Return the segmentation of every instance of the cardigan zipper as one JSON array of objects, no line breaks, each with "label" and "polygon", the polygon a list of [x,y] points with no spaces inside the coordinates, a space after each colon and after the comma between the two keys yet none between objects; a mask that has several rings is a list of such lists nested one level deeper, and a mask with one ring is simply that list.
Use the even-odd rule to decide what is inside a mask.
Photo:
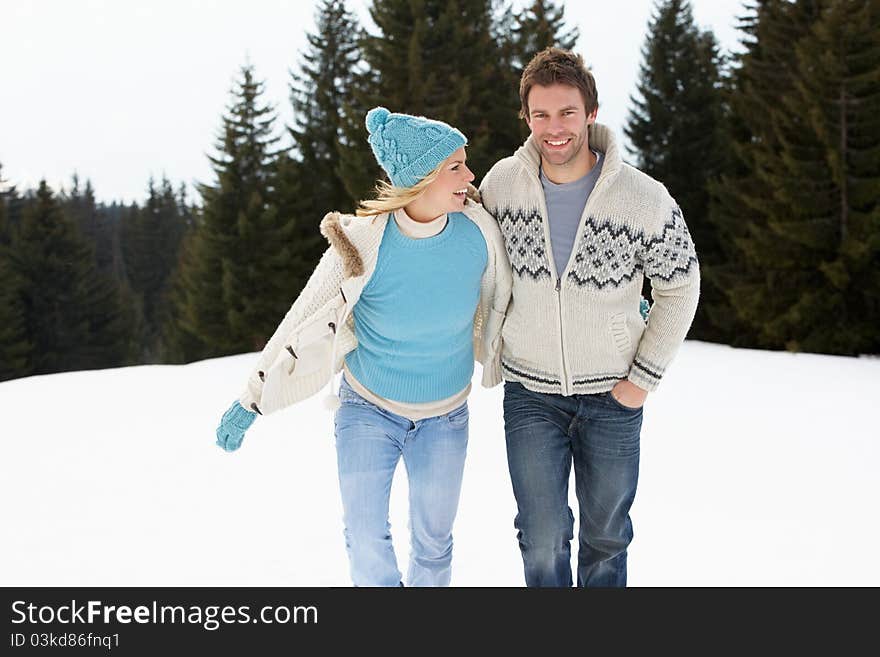
[{"label": "cardigan zipper", "polygon": [[600,178],[596,183],[588,198],[581,216],[574,242],[565,268],[561,277],[556,274],[557,269],[553,252],[549,228],[549,219],[544,192],[539,176],[532,177],[540,191],[539,196],[542,206],[544,220],[543,224],[546,246],[551,268],[551,275],[554,281],[558,314],[559,339],[561,371],[562,395],[569,397],[572,393],[572,387],[569,383],[565,357],[564,330],[561,293],[562,281],[566,275],[582,238],[583,226],[590,202],[594,199],[596,190],[606,181]]},{"label": "cardigan zipper", "polygon": [[[562,370],[562,394],[566,396],[570,395],[570,391],[568,383],[568,376],[565,361],[564,333],[563,326],[561,292],[561,279],[557,277],[555,291],[556,289],[556,299],[558,311],[561,358]],[[554,267],[555,270],[555,262]]]},{"label": "cardigan zipper", "polygon": [[563,325],[561,301],[561,278],[557,275],[557,271],[549,229],[549,217],[543,187],[538,176],[534,176],[533,180],[539,191],[538,197],[540,201],[542,213],[542,221],[547,255],[550,263],[550,273],[556,293],[556,298],[559,342],[558,340],[561,371],[560,374],[562,393],[565,397],[570,394],[566,370],[563,334]]}]

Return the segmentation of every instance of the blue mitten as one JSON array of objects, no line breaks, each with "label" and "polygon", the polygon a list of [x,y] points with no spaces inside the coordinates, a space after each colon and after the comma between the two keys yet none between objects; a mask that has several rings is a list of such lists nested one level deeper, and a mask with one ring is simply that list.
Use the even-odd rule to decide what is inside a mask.
[{"label": "blue mitten", "polygon": [[641,296],[640,303],[640,312],[642,317],[644,321],[647,321],[649,311],[650,307],[650,304],[647,299]]},{"label": "blue mitten", "polygon": [[257,414],[246,409],[236,400],[224,414],[218,427],[216,432],[217,438],[216,444],[227,451],[233,451],[239,448],[246,432],[256,418]]}]

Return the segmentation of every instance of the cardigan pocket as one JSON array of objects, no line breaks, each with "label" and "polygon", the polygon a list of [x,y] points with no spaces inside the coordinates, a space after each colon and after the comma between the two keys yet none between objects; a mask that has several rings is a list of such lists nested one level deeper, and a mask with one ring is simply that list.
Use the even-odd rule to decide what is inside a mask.
[{"label": "cardigan pocket", "polygon": [[616,313],[610,318],[609,325],[609,330],[615,347],[618,352],[622,354],[627,354],[631,351],[632,345],[631,339],[627,327],[627,319],[625,313]]},{"label": "cardigan pocket", "polygon": [[328,364],[333,338],[338,326],[339,319],[345,306],[342,295],[338,295],[334,299],[327,303],[318,313],[296,328],[292,333],[285,347],[289,361],[287,374],[301,376],[313,373]]}]

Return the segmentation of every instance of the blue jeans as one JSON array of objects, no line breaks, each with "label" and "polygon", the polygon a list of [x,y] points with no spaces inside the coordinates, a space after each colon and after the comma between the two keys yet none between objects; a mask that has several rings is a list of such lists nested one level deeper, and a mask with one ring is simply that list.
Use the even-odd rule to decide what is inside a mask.
[{"label": "blue jeans", "polygon": [[371,404],[352,389],[343,377],[339,393],[341,404],[334,417],[339,480],[344,512],[344,533],[352,580],[355,586],[400,586],[401,578],[393,548],[388,518],[390,492],[394,473],[401,455],[406,468],[409,487],[409,526],[411,534],[411,551],[407,582],[408,586],[448,586],[451,578],[452,528],[459,501],[468,437],[469,410],[466,402],[449,414],[413,421]]},{"label": "blue jeans", "polygon": [[608,393],[566,396],[534,392],[517,382],[504,382],[504,416],[508,463],[518,510],[515,520],[527,586],[571,586],[570,542],[573,537],[573,515],[568,503],[569,473],[574,462],[576,495],[579,503],[579,543],[577,577],[577,586],[626,587],[626,549],[634,536],[629,511],[635,496],[638,477],[640,433],[643,411],[624,407]]}]

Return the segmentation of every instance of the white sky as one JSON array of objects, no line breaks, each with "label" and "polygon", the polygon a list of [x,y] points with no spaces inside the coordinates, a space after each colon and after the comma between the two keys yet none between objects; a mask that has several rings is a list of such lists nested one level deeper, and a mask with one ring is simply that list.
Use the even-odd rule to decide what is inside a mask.
[{"label": "white sky", "polygon": [[[99,200],[143,201],[150,173],[160,178],[163,172],[175,183],[213,180],[208,160],[238,68],[249,58],[266,87],[265,100],[275,106],[282,121],[292,120],[288,99],[289,70],[297,68],[306,33],[314,28],[314,1],[250,0],[247,4],[215,0],[0,0],[0,157],[4,178],[21,188],[34,185],[44,176],[52,187],[68,186],[74,169],[93,182]],[[653,5],[652,0],[566,2],[567,23],[580,27],[581,38],[577,46],[596,75],[600,100],[600,120],[614,127],[619,136],[636,82],[645,30]],[[693,0],[696,23],[714,31],[724,49],[738,48],[735,16],[741,13],[742,0]],[[349,7],[366,17],[367,0],[349,0]]]},{"label": "white sky", "polygon": [[[148,366],[37,376],[0,383],[0,408],[6,409],[0,462],[0,586],[349,586],[332,419],[321,402],[329,387],[299,404],[256,420],[238,451],[228,454],[215,445],[215,429],[223,412],[240,393],[259,354],[251,353],[178,366]],[[635,536],[628,552],[630,586],[880,586],[880,526],[877,521],[879,443],[875,409],[880,395],[880,359],[748,350],[686,340],[658,390],[646,401],[641,439],[639,487],[631,513]],[[470,430],[461,501],[454,529],[453,586],[523,586],[522,564],[513,523],[516,509],[506,462],[501,387],[482,388],[477,364],[470,396]],[[406,469],[399,463],[391,494],[391,530],[400,569],[405,573],[408,561]],[[571,485],[570,506],[578,510]]]}]

